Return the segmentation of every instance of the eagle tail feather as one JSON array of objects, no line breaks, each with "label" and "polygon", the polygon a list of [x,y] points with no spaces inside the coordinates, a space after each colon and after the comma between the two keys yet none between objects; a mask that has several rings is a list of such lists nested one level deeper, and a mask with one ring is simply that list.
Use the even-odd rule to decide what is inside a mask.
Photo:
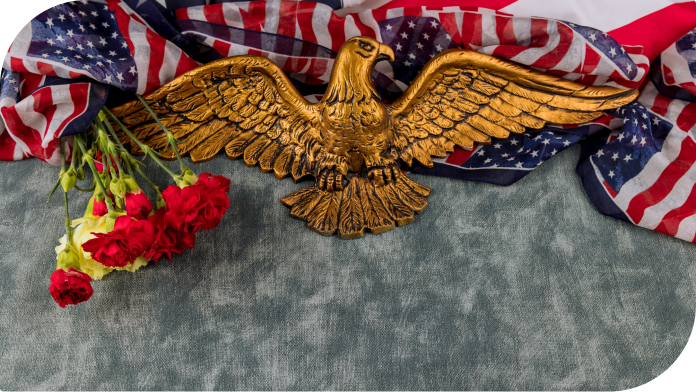
[{"label": "eagle tail feather", "polygon": [[400,170],[394,170],[394,181],[380,186],[364,176],[354,176],[348,180],[348,185],[339,191],[329,191],[320,189],[316,184],[293,193],[280,200],[283,204],[291,209],[290,216],[307,222],[307,226],[325,236],[339,235],[342,239],[351,239],[363,237],[365,233],[379,234],[414,221],[414,215],[421,213],[427,204],[426,200],[431,190],[408,179]]}]

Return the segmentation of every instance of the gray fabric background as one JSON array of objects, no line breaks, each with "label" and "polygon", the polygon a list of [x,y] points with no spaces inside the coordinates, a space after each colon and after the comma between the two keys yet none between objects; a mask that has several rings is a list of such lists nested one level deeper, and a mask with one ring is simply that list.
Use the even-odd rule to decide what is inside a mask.
[{"label": "gray fabric background", "polygon": [[[93,284],[95,294],[89,302],[61,310],[48,293],[49,277],[55,267],[54,247],[63,232],[61,198],[43,203],[58,170],[36,160],[0,164],[0,389],[399,389],[614,390],[639,386],[658,376],[676,360],[686,343],[694,323],[696,280],[695,245],[600,215],[587,199],[573,170],[580,150],[577,146],[565,151],[513,186],[505,187],[412,175],[413,180],[434,189],[426,211],[411,224],[377,236],[350,241],[321,237],[290,217],[278,199],[305,185],[275,178],[222,157],[194,168],[232,177],[231,207],[218,229],[198,234],[196,249],[134,273],[116,272]],[[83,211],[87,199],[74,193],[71,204],[76,218]],[[167,180],[152,166],[161,184]]]}]

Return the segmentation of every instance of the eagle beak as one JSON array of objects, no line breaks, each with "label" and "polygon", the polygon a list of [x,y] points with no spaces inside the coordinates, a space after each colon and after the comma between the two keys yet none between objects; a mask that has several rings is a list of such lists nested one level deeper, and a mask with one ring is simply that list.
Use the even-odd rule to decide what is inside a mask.
[{"label": "eagle beak", "polygon": [[377,54],[376,61],[378,62],[384,60],[388,60],[392,62],[395,60],[395,56],[393,51],[392,48],[387,45],[383,44],[380,44],[379,49],[378,56]]}]

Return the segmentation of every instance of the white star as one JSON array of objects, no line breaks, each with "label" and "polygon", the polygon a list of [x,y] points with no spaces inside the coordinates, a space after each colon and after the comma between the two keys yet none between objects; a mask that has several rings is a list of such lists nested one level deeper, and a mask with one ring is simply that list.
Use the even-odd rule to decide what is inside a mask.
[{"label": "white star", "polygon": [[86,43],[88,47],[93,48],[94,48],[94,46],[91,41],[87,41],[87,43]]},{"label": "white star", "polygon": [[449,34],[446,34],[446,39],[450,41],[451,41],[452,38],[451,37]]},{"label": "white star", "polygon": [[76,49],[74,47],[70,46],[68,46],[68,50],[74,51]]},{"label": "white star", "polygon": [[89,27],[94,30],[96,30],[96,26],[94,24],[90,23]]},{"label": "white star", "polygon": [[390,31],[392,30],[392,26],[388,24],[387,26],[386,24],[386,28],[389,32]]},{"label": "white star", "polygon": [[623,160],[627,162],[633,159],[631,157],[630,155],[626,155],[624,159]]},{"label": "white star", "polygon": [[436,44],[436,50],[441,51],[444,49],[438,44],[437,46]]},{"label": "white star", "polygon": [[498,164],[493,164],[493,165],[489,167],[493,168],[497,168],[498,166]]},{"label": "white star", "polygon": [[591,34],[590,34],[588,38],[594,42],[596,39],[596,35],[597,34],[593,33]]},{"label": "white star", "polygon": [[78,59],[82,59],[82,56],[78,54],[79,55],[75,55],[76,58]]},{"label": "white star", "polygon": [[106,81],[104,82],[111,84],[109,83],[113,83],[113,81],[111,77],[111,75],[107,75],[104,80]]},{"label": "white star", "polygon": [[437,24],[434,20],[432,22],[431,20],[431,25],[434,29],[435,28],[437,27]]},{"label": "white star", "polygon": [[11,84],[15,84],[16,82],[16,80],[14,79],[10,79],[9,82]]},{"label": "white star", "polygon": [[598,150],[597,154],[596,152],[597,157],[600,157],[604,155],[603,149],[599,149],[601,150]]},{"label": "white star", "polygon": [[83,11],[81,10],[77,12],[79,13],[79,14],[83,16],[87,16],[87,14]]},{"label": "white star", "polygon": [[608,175],[610,178],[613,178],[615,175],[613,171],[610,171]]},{"label": "white star", "polygon": [[484,151],[482,148],[477,154],[477,155],[482,156],[484,155]]},{"label": "white star", "polygon": [[693,44],[692,45],[692,49],[696,49],[696,43],[695,43]]},{"label": "white star", "polygon": [[554,156],[558,151],[555,149],[551,152],[551,156]]},{"label": "white star", "polygon": [[542,136],[543,135],[539,134],[534,138],[531,140],[537,140],[541,138]]},{"label": "white star", "polygon": [[522,153],[524,151],[524,147],[520,148],[517,152],[518,153]]},{"label": "white star", "polygon": [[50,56],[46,53],[45,53],[43,54],[42,55],[43,58],[47,58]]},{"label": "white star", "polygon": [[621,132],[617,138],[619,141],[623,141],[621,140],[624,138],[624,134],[622,133]]},{"label": "white star", "polygon": [[630,64],[628,64],[627,67],[627,72],[629,72],[629,74],[632,70],[632,68]]},{"label": "white star", "polygon": [[408,61],[405,61],[404,64],[406,66],[410,66],[413,64]]},{"label": "white star", "polygon": [[99,61],[95,64],[101,67],[103,67],[103,63],[100,61]]},{"label": "white star", "polygon": [[58,35],[56,39],[60,42],[63,43],[65,41],[63,37],[60,35]]},{"label": "white star", "polygon": [[77,44],[77,49],[82,50],[84,50],[84,46],[83,48],[82,44]]},{"label": "white star", "polygon": [[616,160],[619,158],[618,153],[614,153],[612,157],[610,158],[615,161]]},{"label": "white star", "polygon": [[637,119],[634,119],[634,125],[636,125],[637,127],[638,123]]},{"label": "white star", "polygon": [[623,122],[624,124],[629,121],[629,118],[627,117],[623,119]]},{"label": "white star", "polygon": [[645,137],[641,137],[641,141],[640,143],[642,147],[646,144],[646,140]]},{"label": "white star", "polygon": [[659,119],[656,117],[654,117],[653,120],[653,125],[658,126],[659,124]]},{"label": "white star", "polygon": [[523,166],[522,162],[518,162],[515,167],[518,168],[522,168]]},{"label": "white star", "polygon": [[397,43],[396,48],[397,51],[401,51],[402,47],[401,45]]},{"label": "white star", "polygon": [[506,153],[505,153],[501,155],[501,157],[506,158],[510,155]]},{"label": "white star", "polygon": [[484,163],[485,164],[487,164],[491,162],[493,160],[489,158],[485,160]]},{"label": "white star", "polygon": [[423,36],[424,39],[427,40],[431,37],[426,33],[424,33]]},{"label": "white star", "polygon": [[415,24],[413,21],[410,21],[408,22],[409,28],[415,28],[416,25]]},{"label": "white star", "polygon": [[507,160],[509,161],[513,161],[515,158],[516,157],[511,157]]},{"label": "white star", "polygon": [[646,113],[642,113],[642,118],[644,119],[648,119],[648,117]]},{"label": "white star", "polygon": [[133,75],[137,74],[137,71],[135,66],[132,66],[128,72],[132,74]]},{"label": "white star", "polygon": [[64,57],[63,56],[62,61],[67,62],[69,61],[68,57]]},{"label": "white star", "polygon": [[621,49],[623,53],[625,53],[625,49],[621,46]]},{"label": "white star", "polygon": [[117,77],[119,80],[119,82],[123,82],[124,78],[123,79],[123,74],[121,73],[117,73]]},{"label": "white star", "polygon": [[111,38],[115,39],[118,38],[118,33],[116,32],[114,32],[111,37]]},{"label": "white star", "polygon": [[107,59],[106,62],[111,65],[112,63],[113,65],[113,61],[109,59]]},{"label": "white star", "polygon": [[430,58],[433,58],[435,56],[432,54],[430,54]]},{"label": "white star", "polygon": [[532,157],[537,157],[538,153],[538,151],[534,150],[536,151],[532,151],[531,153]]},{"label": "white star", "polygon": [[94,57],[93,55],[89,54],[86,56],[91,59],[95,58]]},{"label": "white star", "polygon": [[102,25],[105,29],[106,28],[110,27],[110,26],[107,22],[103,22]]},{"label": "white star", "polygon": [[109,51],[109,55],[114,56],[115,56],[118,54],[114,51]]},{"label": "white star", "polygon": [[100,37],[100,41],[99,43],[103,45],[106,45],[107,43],[107,41],[102,37]]},{"label": "white star", "polygon": [[53,27],[54,23],[53,25],[52,18],[48,18],[46,23],[49,27]]},{"label": "white star", "polygon": [[418,49],[423,49],[423,45],[419,42],[417,42],[417,45]]},{"label": "white star", "polygon": [[566,147],[568,147],[571,143],[567,140],[563,142],[563,145]]},{"label": "white star", "polygon": [[76,16],[73,12],[69,12],[69,16],[74,19]]},{"label": "white star", "polygon": [[647,129],[647,125],[646,124],[642,124],[642,129],[645,129],[643,130]]},{"label": "white star", "polygon": [[497,149],[501,148],[501,144],[500,143],[496,143],[496,144],[492,146]]},{"label": "white star", "polygon": [[548,145],[550,142],[550,140],[548,139],[544,139],[542,142],[542,144]]},{"label": "white star", "polygon": [[637,138],[634,134],[630,142],[634,144],[637,142]]},{"label": "white star", "polygon": [[78,27],[82,32],[86,32],[86,30],[84,26],[80,24],[79,26],[78,24]]},{"label": "white star", "polygon": [[66,19],[64,15],[62,13],[59,17],[60,20],[63,21]]},{"label": "white star", "polygon": [[613,48],[611,48],[609,53],[610,53],[613,58],[616,54],[615,48],[611,47]]},{"label": "white star", "polygon": [[92,11],[91,14],[96,17],[99,15],[96,11]]},{"label": "white star", "polygon": [[412,59],[414,59],[417,57],[411,53],[407,55],[409,56],[408,57]]},{"label": "white star", "polygon": [[408,35],[404,32],[402,32],[401,36],[403,37],[401,38],[407,39],[408,37]]},{"label": "white star", "polygon": [[62,54],[62,51],[61,50],[58,50],[54,53],[58,55]]},{"label": "white star", "polygon": [[510,142],[511,145],[517,145],[518,141],[519,140],[513,139],[511,139]]},{"label": "white star", "polygon": [[84,69],[88,69],[91,67],[88,65],[84,65],[83,67]]}]

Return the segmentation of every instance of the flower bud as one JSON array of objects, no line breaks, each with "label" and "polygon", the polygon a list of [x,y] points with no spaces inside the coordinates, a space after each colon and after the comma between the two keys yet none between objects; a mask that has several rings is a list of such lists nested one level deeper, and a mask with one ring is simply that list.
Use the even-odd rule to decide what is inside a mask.
[{"label": "flower bud", "polygon": [[118,178],[114,178],[111,182],[109,188],[114,196],[117,198],[122,198],[125,196],[127,189],[126,190],[126,185],[122,179]]},{"label": "flower bud", "polygon": [[80,166],[77,171],[76,174],[77,174],[77,178],[81,181],[84,181],[85,177],[84,168],[81,166]]},{"label": "flower bud", "polygon": [[62,174],[60,178],[62,188],[66,193],[75,186],[77,179],[77,174],[74,167],[70,167],[67,171]]},{"label": "flower bud", "polygon": [[158,193],[156,203],[157,209],[162,208],[166,206],[166,202],[162,196],[162,194],[160,193]]},{"label": "flower bud", "polygon": [[191,170],[190,169],[186,169],[176,180],[176,184],[181,188],[183,188],[187,186],[195,184],[198,180],[198,176]]},{"label": "flower bud", "polygon": [[120,216],[118,213],[113,212],[107,214],[106,223],[106,233],[108,233],[114,230],[115,224],[116,219]]},{"label": "flower bud", "polygon": [[122,177],[122,179],[125,184],[127,192],[134,193],[138,193],[142,189],[138,186],[137,182],[130,176],[125,174]]},{"label": "flower bud", "polygon": [[62,269],[67,271],[71,268],[79,269],[80,266],[79,257],[75,251],[73,250],[71,246],[67,246],[58,254],[57,261],[57,269]]}]

